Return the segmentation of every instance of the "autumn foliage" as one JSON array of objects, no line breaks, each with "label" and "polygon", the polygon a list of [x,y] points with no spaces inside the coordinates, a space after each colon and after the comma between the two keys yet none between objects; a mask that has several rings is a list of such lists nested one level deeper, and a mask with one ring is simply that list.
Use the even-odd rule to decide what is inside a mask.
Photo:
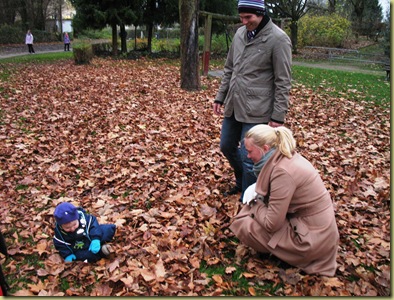
[{"label": "autumn foliage", "polygon": [[[0,72],[7,70],[13,73],[6,82],[0,82],[0,202],[0,228],[8,244],[10,259],[0,258],[14,295],[71,296],[208,296],[231,295],[388,296],[390,291],[390,115],[388,110],[373,106],[367,102],[327,97],[324,90],[314,92],[300,85],[293,85],[287,126],[293,130],[301,153],[311,161],[319,171],[334,201],[340,236],[337,276],[331,278],[307,275],[273,257],[262,257],[239,244],[228,229],[229,223],[240,207],[238,196],[224,198],[221,193],[233,185],[231,169],[219,150],[221,119],[213,115],[211,106],[219,84],[219,78],[202,77],[202,91],[188,92],[180,89],[179,63],[166,60],[109,60],[95,58],[90,65],[76,65],[70,60],[49,64],[0,65]],[[53,247],[52,241],[54,221],[52,216],[55,206],[61,201],[70,201],[97,216],[100,223],[116,223],[117,231],[112,246],[114,253],[94,264],[64,263]],[[204,270],[218,270],[222,267],[224,271],[210,274]],[[246,287],[241,286],[241,281],[249,282]]]}]

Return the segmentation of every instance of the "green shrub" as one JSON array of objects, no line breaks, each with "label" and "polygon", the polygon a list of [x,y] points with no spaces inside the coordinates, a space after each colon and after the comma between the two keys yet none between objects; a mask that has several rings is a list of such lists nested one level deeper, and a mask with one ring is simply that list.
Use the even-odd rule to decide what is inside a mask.
[{"label": "green shrub", "polygon": [[75,36],[81,39],[111,39],[112,37],[112,35],[111,28],[107,27],[101,30],[97,30],[87,29],[82,31]]},{"label": "green shrub", "polygon": [[0,26],[0,44],[21,44],[25,42],[25,38],[26,32],[23,32],[19,27],[7,25],[4,25]]},{"label": "green shrub", "polygon": [[91,43],[87,41],[82,40],[82,41],[75,42],[73,46],[73,55],[75,63],[79,65],[82,64],[89,64],[93,57],[93,52]]},{"label": "green shrub", "polygon": [[180,51],[180,39],[178,38],[174,38],[172,39],[156,39],[153,41],[152,42],[152,51],[155,52],[170,52],[179,53]]},{"label": "green shrub", "polygon": [[351,33],[350,22],[346,19],[338,15],[333,14],[329,16],[314,16],[306,15],[300,20],[298,28],[298,47],[300,48],[306,46],[315,46],[334,47],[339,48],[343,47],[346,40]]},{"label": "green shrub", "polygon": [[142,51],[147,50],[148,42],[147,38],[137,38],[136,41],[134,39],[129,41],[132,42],[127,46],[130,46],[130,49],[133,49]]},{"label": "green shrub", "polygon": [[212,37],[211,46],[211,52],[214,54],[218,54],[220,55],[225,54],[228,52],[227,49],[227,42],[230,48],[231,42],[230,40],[226,41],[226,35],[224,34],[220,34],[222,35],[215,35]]},{"label": "green shrub", "polygon": [[[26,31],[22,31],[19,26],[2,25],[0,28],[0,44],[24,44],[25,40]],[[60,34],[53,32],[52,33],[35,29],[31,29],[32,33],[34,37],[34,43],[47,42],[53,42],[61,40]]]},{"label": "green shrub", "polygon": [[101,56],[110,55],[112,51],[112,44],[108,42],[104,42],[102,43],[98,43],[92,44],[92,47],[93,55],[97,56]]},{"label": "green shrub", "polygon": [[54,32],[49,32],[38,30],[34,30],[33,28],[32,33],[34,37],[34,43],[39,42],[54,42],[61,41],[61,37],[60,33]]}]

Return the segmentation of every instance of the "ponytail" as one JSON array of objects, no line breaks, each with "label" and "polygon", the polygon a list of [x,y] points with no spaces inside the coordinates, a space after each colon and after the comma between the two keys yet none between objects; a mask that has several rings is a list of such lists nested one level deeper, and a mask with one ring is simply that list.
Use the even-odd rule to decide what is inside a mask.
[{"label": "ponytail", "polygon": [[265,145],[272,147],[276,147],[285,157],[291,158],[295,150],[296,146],[296,142],[292,134],[291,130],[283,126],[278,127],[274,128],[268,125],[261,125],[263,124],[252,127],[245,135],[245,138],[249,138],[252,139],[255,145],[261,148]]}]

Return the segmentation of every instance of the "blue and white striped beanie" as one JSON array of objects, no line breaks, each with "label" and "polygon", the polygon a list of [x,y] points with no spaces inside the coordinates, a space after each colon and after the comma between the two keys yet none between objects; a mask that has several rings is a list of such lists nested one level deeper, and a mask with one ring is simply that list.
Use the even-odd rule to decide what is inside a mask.
[{"label": "blue and white striped beanie", "polygon": [[252,13],[258,15],[263,15],[266,9],[264,0],[239,0],[238,3],[238,12],[241,13]]}]

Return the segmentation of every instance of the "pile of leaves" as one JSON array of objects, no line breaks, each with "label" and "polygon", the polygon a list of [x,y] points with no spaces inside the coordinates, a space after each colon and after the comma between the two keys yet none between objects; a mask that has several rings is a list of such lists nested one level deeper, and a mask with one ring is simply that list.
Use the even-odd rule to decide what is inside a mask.
[{"label": "pile of leaves", "polygon": [[[219,78],[203,77],[201,92],[188,92],[180,89],[179,64],[173,61],[140,59],[136,61],[103,59],[96,58],[90,66],[75,66],[71,60],[51,64],[4,65],[2,70],[13,73],[8,80],[0,83],[1,97],[0,106],[0,227],[9,247],[10,258],[0,257],[14,296],[72,296],[174,296],[271,295],[386,296],[390,294],[390,112],[363,102],[328,97],[323,90],[314,92],[303,86],[293,85],[290,109],[286,125],[292,129],[298,142],[300,152],[316,166],[324,180],[334,202],[340,235],[337,275],[331,278],[307,275],[273,257],[263,257],[240,244],[227,227],[240,208],[239,195],[225,197],[221,194],[234,184],[232,171],[219,149],[221,119],[212,113],[212,103],[220,82]],[[67,200],[95,215],[101,223],[117,224],[117,231],[111,246],[114,253],[94,264],[79,262],[65,263],[53,247],[54,209],[57,204]]]}]

